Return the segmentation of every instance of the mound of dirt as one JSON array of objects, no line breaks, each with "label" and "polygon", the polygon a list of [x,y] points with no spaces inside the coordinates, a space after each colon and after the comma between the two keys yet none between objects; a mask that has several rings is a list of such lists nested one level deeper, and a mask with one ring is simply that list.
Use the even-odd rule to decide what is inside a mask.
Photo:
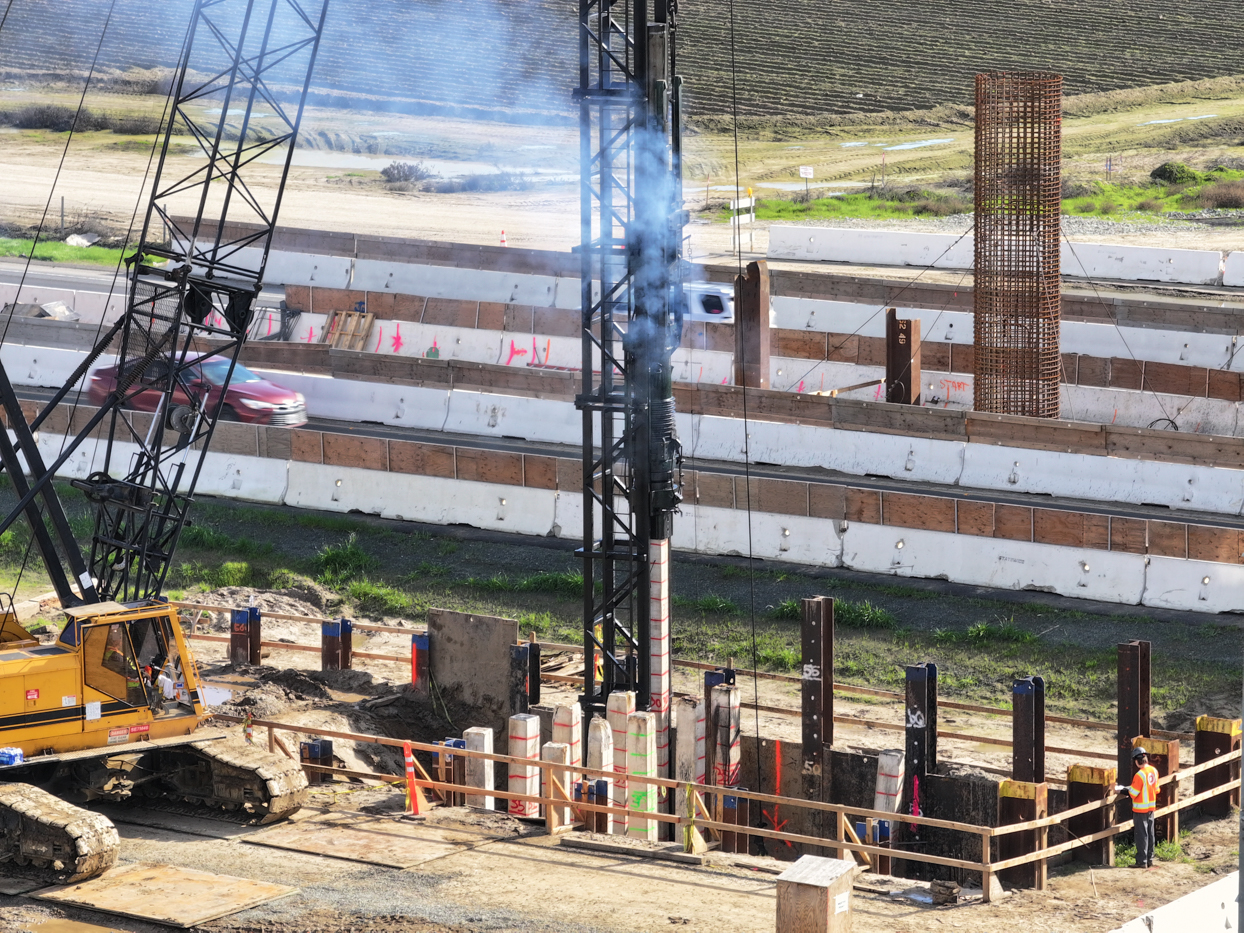
[{"label": "mound of dirt", "polygon": [[264,673],[261,677],[262,685],[272,685],[281,688],[298,699],[314,699],[329,700],[333,698],[320,679],[320,672],[306,671],[294,669],[285,669]]}]

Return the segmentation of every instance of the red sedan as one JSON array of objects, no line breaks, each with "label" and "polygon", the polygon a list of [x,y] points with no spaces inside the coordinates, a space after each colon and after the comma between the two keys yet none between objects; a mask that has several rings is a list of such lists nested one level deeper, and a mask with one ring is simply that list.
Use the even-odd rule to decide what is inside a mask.
[{"label": "red sedan", "polygon": [[[174,405],[189,403],[186,387],[200,397],[206,392],[208,411],[216,404],[223,389],[225,397],[220,419],[250,423],[292,427],[307,423],[306,401],[302,394],[267,381],[240,364],[235,365],[228,387],[223,386],[229,372],[229,361],[220,357],[201,357],[193,358],[183,378],[184,385],[179,385],[174,392]],[[147,388],[132,397],[129,407],[144,411],[154,411],[161,399],[166,363],[157,360],[146,371],[140,381]],[[91,402],[99,406],[116,387],[119,365],[96,370],[91,376],[89,394]]]}]

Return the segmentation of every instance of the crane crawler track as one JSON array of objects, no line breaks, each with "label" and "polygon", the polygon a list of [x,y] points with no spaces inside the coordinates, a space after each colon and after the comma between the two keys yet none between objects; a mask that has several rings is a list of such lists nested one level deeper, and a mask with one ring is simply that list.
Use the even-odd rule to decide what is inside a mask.
[{"label": "crane crawler track", "polygon": [[15,783],[0,783],[0,864],[17,865],[22,873],[52,884],[72,883],[96,876],[116,864],[120,848],[120,839],[116,829],[106,817],[84,810],[34,786]]},{"label": "crane crawler track", "polygon": [[165,754],[177,758],[181,767],[167,770],[171,777],[168,795],[209,808],[220,808],[228,811],[249,810],[261,825],[283,820],[305,804],[308,796],[308,780],[299,763],[253,746],[210,742],[197,742],[167,750]]}]

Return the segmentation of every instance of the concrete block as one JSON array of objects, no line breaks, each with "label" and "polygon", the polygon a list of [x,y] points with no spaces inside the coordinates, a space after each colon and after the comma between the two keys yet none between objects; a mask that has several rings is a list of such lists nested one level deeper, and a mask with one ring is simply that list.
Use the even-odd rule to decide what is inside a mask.
[{"label": "concrete block", "polygon": [[[469,786],[486,790],[495,790],[495,761],[473,758],[466,758],[466,781]],[[463,735],[467,750],[488,753],[494,753],[494,729],[486,727],[471,727],[464,730]],[[495,798],[487,794],[467,794],[466,799],[466,806],[491,810],[495,808]]]},{"label": "concrete block", "polygon": [[[353,261],[348,257],[295,252],[273,249],[269,254],[265,272],[265,285],[298,285],[334,288],[347,288],[351,286],[352,269]],[[238,254],[241,260],[238,264],[246,266],[249,260],[251,268],[257,268],[258,250],[243,250]]]},{"label": "concrete block", "polygon": [[[500,727],[512,713],[508,691],[510,672],[510,647],[518,640],[518,623],[514,620],[434,608],[428,611],[428,628],[431,677],[445,697],[479,710],[478,720],[492,728]],[[511,749],[506,754],[517,754]]]},{"label": "concrete block", "polygon": [[926,267],[961,269],[971,268],[973,261],[973,238],[969,236],[915,233],[903,231],[867,231],[852,229],[776,225],[771,227],[767,256],[771,259],[844,262],[868,265],[912,265]]},{"label": "concrete block", "polygon": [[442,428],[448,432],[500,437],[515,437],[569,444],[582,443],[582,417],[570,402],[514,396],[507,396],[457,389],[450,394],[447,413]]},{"label": "concrete block", "polygon": [[[544,745],[541,751],[541,760],[568,766],[564,768],[541,769],[542,794],[545,798],[554,800],[563,799],[573,799],[572,774],[570,763],[571,749],[567,744],[552,742]],[[571,811],[568,805],[552,808],[546,804],[544,816],[548,819],[548,810],[553,809],[554,824],[562,828],[571,822]],[[554,782],[560,786],[555,788]]]},{"label": "concrete block", "polygon": [[[540,717],[529,712],[508,717],[508,756],[534,761],[540,759]],[[541,788],[540,767],[510,762],[508,774],[508,792],[516,794],[539,796]],[[511,815],[532,818],[539,815],[539,804],[533,801],[510,800],[508,810]]]},{"label": "concrete block", "polygon": [[1145,606],[1214,613],[1239,611],[1238,595],[1244,582],[1244,566],[1197,560],[1182,560],[1177,558],[1150,556],[1146,567],[1144,591],[1141,601]]},{"label": "concrete block", "polygon": [[1064,276],[1175,283],[1210,285],[1218,284],[1222,273],[1223,255],[1220,251],[1175,249],[1166,247],[1143,247],[1080,243],[1069,243],[1064,241],[1061,248],[1061,269]]},{"label": "concrete block", "polygon": [[598,717],[589,722],[588,735],[588,749],[586,763],[586,769],[593,770],[612,771],[614,767],[614,755],[613,730],[607,720]]},{"label": "concrete block", "polygon": [[653,785],[636,782],[634,777],[656,777],[656,716],[650,712],[633,712],[628,717],[626,753],[627,757],[629,826],[627,835],[631,838],[652,842],[658,841],[659,825],[658,821],[647,819],[642,815],[658,812],[658,788]]},{"label": "concrete block", "polygon": [[1145,587],[1145,567],[1143,555],[1063,547],[1010,540],[850,523],[843,537],[843,565],[869,572],[929,578],[942,578],[958,582],[1012,589],[1037,589],[1069,596],[1133,605],[1139,604]]},{"label": "concrete block", "polygon": [[[679,697],[674,704],[676,745],[674,778],[682,784],[692,783],[700,785],[704,784],[706,753],[705,745],[706,735],[706,719],[704,701],[694,697]],[[680,816],[696,815],[689,810],[686,790],[681,788],[676,791],[674,813]],[[691,830],[699,837],[699,830]]]},{"label": "concrete block", "polygon": [[[384,292],[478,301],[525,304],[547,307],[558,303],[557,278],[551,275],[503,272],[447,266],[428,265],[361,259],[354,262],[353,287],[372,292]],[[564,306],[576,308],[578,297],[576,293],[575,302]],[[577,292],[577,278],[576,287],[567,293]]]},{"label": "concrete block", "polygon": [[[612,735],[613,759],[613,769],[618,776],[613,785],[613,806],[624,809],[629,806],[629,786],[626,778],[628,773],[627,742],[630,715],[635,712],[636,696],[633,691],[619,691],[608,696],[606,718]],[[610,832],[614,835],[628,835],[629,815],[614,813],[610,822]]]},{"label": "concrete block", "polygon": [[1244,287],[1244,251],[1234,251],[1227,254],[1224,263],[1223,285],[1231,287]]},{"label": "concrete block", "polygon": [[437,524],[465,524],[485,529],[540,536],[548,535],[555,523],[556,491],[477,482],[466,488],[461,481],[440,477],[385,473],[346,467],[295,462],[289,463],[290,477],[287,505],[339,512],[357,512],[408,521],[419,521]]},{"label": "concrete block", "polygon": [[[751,554],[760,559],[781,560],[816,566],[839,566],[841,553],[841,543],[834,523],[814,518],[753,512],[751,518]],[[674,547],[699,553],[740,556],[749,554],[748,516],[744,510],[683,504],[683,517],[675,523]]]},{"label": "concrete block", "polygon": [[[655,775],[665,778],[670,777],[670,705],[672,686],[672,674],[670,592],[670,540],[653,540],[650,545],[650,587],[648,603],[649,622],[650,710],[654,714],[655,746]],[[660,799],[665,800],[665,793],[660,793]]]},{"label": "concrete block", "polygon": [[570,749],[568,763],[575,770],[582,768],[582,711],[579,705],[557,705],[554,709],[552,736],[552,742],[565,745]]},{"label": "concrete block", "polygon": [[724,684],[712,687],[710,695],[710,725],[714,747],[712,785],[720,787],[735,787],[739,784],[741,760],[741,695],[738,686]]}]

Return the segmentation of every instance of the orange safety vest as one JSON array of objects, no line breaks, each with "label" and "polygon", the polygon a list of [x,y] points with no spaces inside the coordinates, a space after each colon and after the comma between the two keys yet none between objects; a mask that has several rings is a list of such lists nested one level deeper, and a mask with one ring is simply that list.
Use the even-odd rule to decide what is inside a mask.
[{"label": "orange safety vest", "polygon": [[1132,808],[1134,813],[1146,813],[1155,811],[1157,801],[1159,773],[1152,765],[1145,765],[1136,773],[1128,790],[1132,801]]}]

